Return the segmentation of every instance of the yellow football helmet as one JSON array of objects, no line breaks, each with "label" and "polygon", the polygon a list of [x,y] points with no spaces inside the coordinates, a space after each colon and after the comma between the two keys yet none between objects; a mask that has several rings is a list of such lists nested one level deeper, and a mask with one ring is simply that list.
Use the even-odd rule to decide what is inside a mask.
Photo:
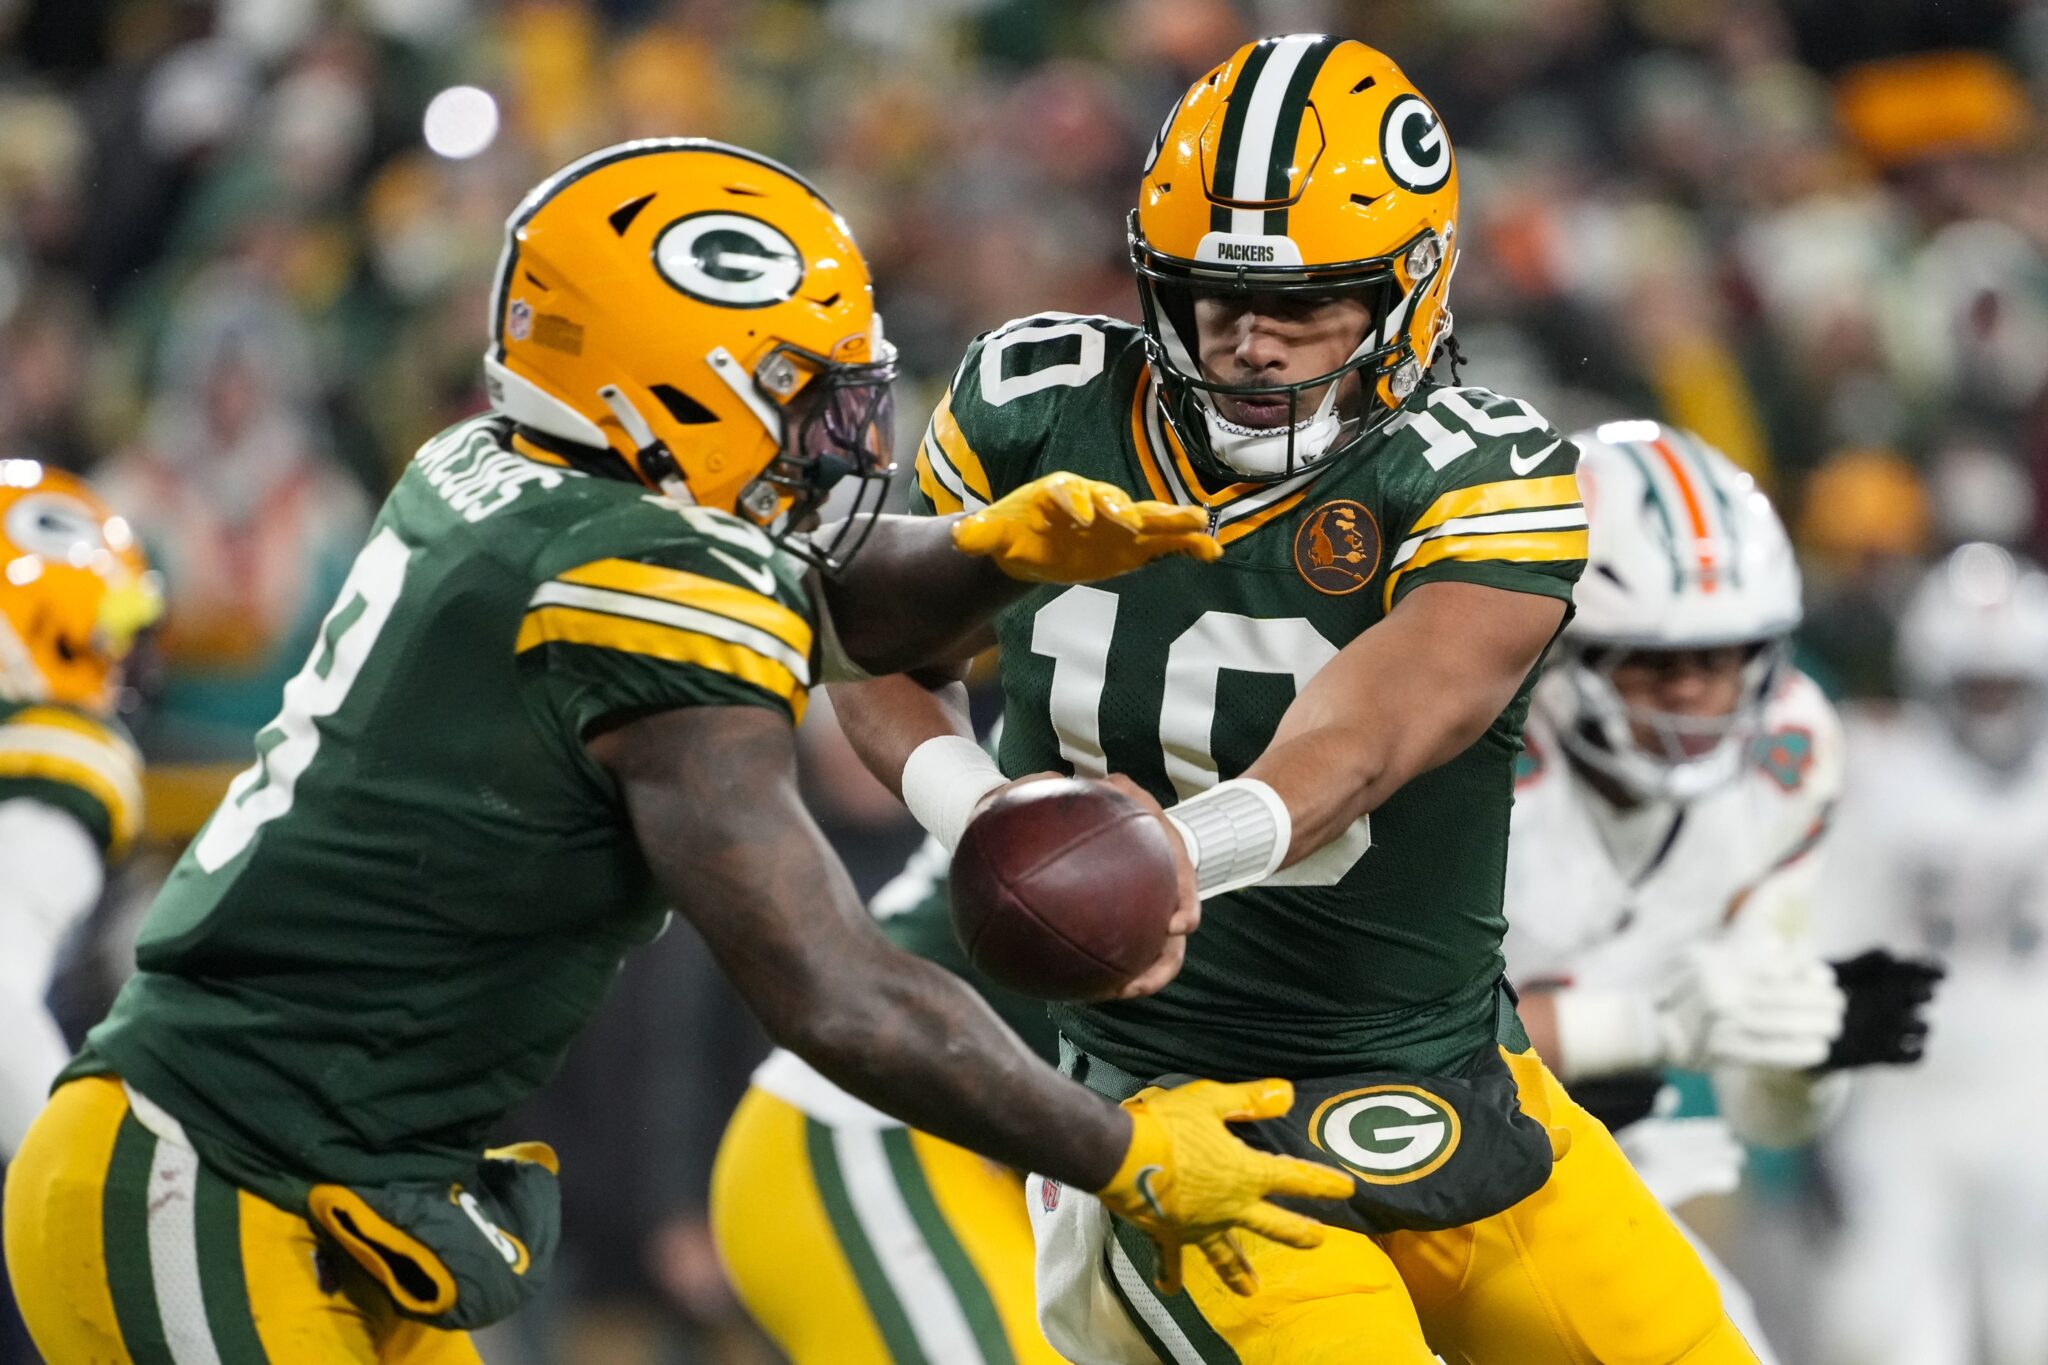
[{"label": "yellow football helmet", "polygon": [[[842,477],[862,479],[856,509],[878,506],[891,467],[893,354],[874,308],[869,271],[845,223],[811,185],[771,159],[705,139],[652,139],[615,145],[570,164],[534,189],[509,218],[492,306],[492,343],[484,362],[492,404],[539,446],[570,458],[621,460],[634,477],[676,499],[732,512],[782,532],[800,528]],[[855,514],[828,547],[793,540],[791,548],[832,566],[844,561],[872,518]]]},{"label": "yellow football helmet", "polygon": [[[1182,444],[1239,479],[1280,479],[1349,449],[1401,409],[1451,334],[1447,295],[1457,251],[1458,174],[1448,136],[1435,110],[1389,57],[1354,40],[1305,33],[1250,43],[1194,84],[1168,115],[1148,158],[1128,237],[1165,418]],[[1214,292],[1313,296],[1355,292],[1367,303],[1373,323],[1342,367],[1284,386],[1225,384],[1204,378],[1197,365],[1193,299]],[[1271,430],[1241,427],[1221,416],[1212,400],[1217,395],[1287,399],[1290,420]],[[1359,373],[1358,397],[1340,379]],[[1319,389],[1323,394],[1312,411],[1302,410]]]},{"label": "yellow football helmet", "polygon": [[138,633],[162,616],[163,602],[158,574],[151,570],[132,530],[79,479],[31,460],[0,459],[0,700],[64,703],[102,714],[111,713],[117,699],[119,668]]}]

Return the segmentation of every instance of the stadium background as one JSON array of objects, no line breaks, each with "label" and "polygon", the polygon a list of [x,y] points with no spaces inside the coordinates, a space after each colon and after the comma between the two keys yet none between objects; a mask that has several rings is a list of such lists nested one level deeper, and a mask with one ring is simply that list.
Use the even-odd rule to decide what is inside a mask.
[{"label": "stadium background", "polygon": [[[1696,428],[1765,480],[1796,533],[1809,580],[1802,658],[1836,695],[1877,705],[1892,694],[1891,619],[1917,568],[1946,546],[1975,537],[2039,551],[2048,446],[2048,177],[2036,109],[2048,83],[2048,5],[2020,0],[1862,0],[1725,0],[506,0],[0,0],[0,451],[89,473],[142,530],[167,581],[171,612],[139,671],[132,722],[152,763],[153,844],[123,876],[55,991],[68,1022],[90,1023],[123,968],[128,930],[165,863],[276,707],[387,483],[423,437],[482,406],[478,359],[502,219],[530,183],[576,154],[627,136],[701,133],[778,155],[823,185],[867,249],[907,375],[898,401],[906,440],[976,331],[1044,308],[1136,315],[1122,232],[1143,149],[1169,100],[1241,41],[1262,32],[1328,28],[1391,52],[1441,109],[1460,153],[1465,199],[1454,307],[1472,379],[1529,398],[1563,429],[1617,415],[1658,415]],[[487,1342],[492,1363],[766,1361],[721,1285],[701,1222],[704,1180],[722,1119],[763,1046],[687,933],[641,955],[603,1021],[520,1128],[563,1149],[570,1217],[564,1276],[546,1309]],[[1803,1360],[1810,1270],[1829,1229],[1824,1160],[1760,1161],[1751,1192],[1698,1218],[1752,1284],[1788,1361]],[[865,888],[879,884],[913,842],[899,810],[852,762],[821,706],[806,736],[812,798]]]}]

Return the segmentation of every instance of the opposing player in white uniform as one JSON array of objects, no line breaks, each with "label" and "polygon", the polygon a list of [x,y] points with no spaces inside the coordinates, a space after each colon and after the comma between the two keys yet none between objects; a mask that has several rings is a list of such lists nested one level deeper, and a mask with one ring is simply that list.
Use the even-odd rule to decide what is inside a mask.
[{"label": "opposing player in white uniform", "polygon": [[1939,955],[1952,975],[1933,1008],[1924,1062],[1911,1073],[1876,1073],[1864,1079],[1828,1146],[1847,1220],[1823,1326],[1831,1365],[2031,1365],[2048,1359],[2048,1170],[2038,1137],[2048,1122],[2048,1069],[2035,1038],[2048,985],[2048,742],[2048,575],[1990,545],[1965,545],[1933,570],[1911,600],[1900,630],[1900,665],[1913,701],[1899,716],[1852,719],[1850,756],[1833,868],[1817,910],[1825,941],[1851,948],[1873,943]]},{"label": "opposing player in white uniform", "polygon": [[[1735,1187],[1744,1141],[1784,1147],[1809,1140],[1838,1106],[1844,1089],[1834,1064],[1862,1060],[1870,1039],[1845,1036],[1849,993],[1813,945],[1807,912],[1843,770],[1841,724],[1815,684],[1788,664],[1786,639],[1801,617],[1799,574],[1783,527],[1755,482],[1694,435],[1650,422],[1616,422],[1572,438],[1584,453],[1578,476],[1591,523],[1589,556],[1573,619],[1533,700],[1509,846],[1507,959],[1532,1041],[1576,1096],[1611,1126],[1652,1189],[1669,1204]],[[1652,1113],[1665,1067],[1709,1071],[1723,1118],[1675,1120]],[[1904,1008],[1874,1023],[1882,1051],[1916,1047],[1918,1022]],[[1770,1359],[1744,1294],[1721,1272],[1723,1301],[1759,1356]],[[1877,974],[1925,984],[1918,969],[1886,962]]]}]

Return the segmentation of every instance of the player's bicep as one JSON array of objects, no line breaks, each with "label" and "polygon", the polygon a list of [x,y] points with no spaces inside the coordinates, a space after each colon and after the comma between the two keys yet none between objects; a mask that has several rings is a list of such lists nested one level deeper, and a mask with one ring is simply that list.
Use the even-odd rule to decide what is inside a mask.
[{"label": "player's bicep", "polygon": [[1406,414],[1392,454],[1428,464],[1431,471],[1429,500],[1409,517],[1390,558],[1383,599],[1390,609],[1407,594],[1428,582],[1459,581],[1568,601],[1587,553],[1587,519],[1575,473],[1579,453],[1526,404],[1478,389],[1435,390],[1424,408]]},{"label": "player's bicep", "polygon": [[[1339,651],[1333,664],[1342,674],[1355,680],[1361,695],[1388,698],[1421,734],[1442,733],[1457,753],[1507,707],[1565,619],[1565,604],[1560,600],[1454,579],[1420,585],[1382,622]],[[1320,672],[1310,688],[1324,681]]]}]

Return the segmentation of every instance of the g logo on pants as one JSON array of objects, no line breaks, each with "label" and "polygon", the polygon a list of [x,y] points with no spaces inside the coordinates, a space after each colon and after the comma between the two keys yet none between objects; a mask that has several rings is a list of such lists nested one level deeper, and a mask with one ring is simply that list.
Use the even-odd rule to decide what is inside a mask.
[{"label": "g logo on pants", "polygon": [[1333,1096],[1319,1106],[1309,1122],[1309,1136],[1316,1146],[1361,1180],[1380,1185],[1404,1184],[1421,1178],[1440,1168],[1456,1150],[1462,1132],[1457,1113],[1448,1103],[1422,1087],[1396,1084],[1370,1087]]}]

